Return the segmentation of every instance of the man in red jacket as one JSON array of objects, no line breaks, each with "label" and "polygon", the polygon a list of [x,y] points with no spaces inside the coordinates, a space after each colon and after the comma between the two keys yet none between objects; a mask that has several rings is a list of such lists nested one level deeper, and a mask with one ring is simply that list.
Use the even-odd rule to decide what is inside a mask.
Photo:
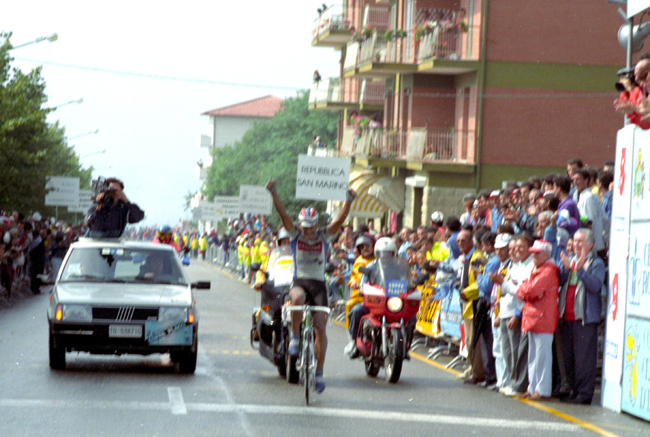
[{"label": "man in red jacket", "polygon": [[552,388],[552,346],[553,336],[558,324],[558,309],[559,269],[550,258],[552,247],[551,243],[541,240],[537,240],[530,249],[535,266],[530,275],[520,286],[517,291],[518,297],[524,301],[522,316],[522,331],[527,331],[529,340],[528,357],[528,369],[529,387],[525,397],[535,400],[546,400],[551,396]]}]

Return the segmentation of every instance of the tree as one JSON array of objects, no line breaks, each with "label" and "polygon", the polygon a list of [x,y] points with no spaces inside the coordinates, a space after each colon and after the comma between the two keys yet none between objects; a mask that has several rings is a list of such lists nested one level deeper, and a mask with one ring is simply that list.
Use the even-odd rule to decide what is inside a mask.
[{"label": "tree", "polygon": [[[51,124],[47,122],[47,116],[54,109],[43,107],[47,100],[45,92],[46,85],[39,67],[27,73],[11,66],[13,59],[10,55],[11,46],[10,39],[11,33],[0,34],[5,39],[0,48],[0,148],[2,155],[0,162],[0,208],[28,213],[38,210],[46,216],[54,214],[55,208],[44,206],[45,188],[45,177],[51,175],[80,177],[82,186],[89,186],[92,169],[82,169],[78,157],[72,148],[67,145],[64,130],[57,123]],[[62,217],[67,219],[71,215]]]},{"label": "tree", "polygon": [[[277,180],[277,190],[286,207],[287,211],[292,217],[296,217],[303,206],[315,206],[323,212],[326,203],[300,199],[295,199],[295,195],[298,155],[306,153],[308,145],[312,143],[314,136],[320,136],[325,143],[336,145],[338,114],[327,111],[308,111],[308,94],[300,91],[296,97],[286,99],[281,109],[272,118],[255,123],[244,135],[240,141],[213,151],[213,162],[208,169],[208,176],[204,194],[209,200],[218,195],[239,195],[239,185],[265,185],[268,180],[272,178]],[[275,211],[270,219],[274,223],[279,223],[279,217]]]}]

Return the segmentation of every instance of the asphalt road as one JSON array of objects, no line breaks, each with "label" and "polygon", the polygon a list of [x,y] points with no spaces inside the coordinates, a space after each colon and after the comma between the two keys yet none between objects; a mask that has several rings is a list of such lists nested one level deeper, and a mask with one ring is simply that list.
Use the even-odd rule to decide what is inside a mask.
[{"label": "asphalt road", "polygon": [[604,435],[639,436],[650,434],[650,424],[594,406],[569,406],[553,402],[545,404],[514,400],[459,382],[453,374],[423,359],[424,349],[405,364],[400,381],[394,385],[383,380],[383,369],[377,378],[366,377],[361,361],[351,361],[341,353],[347,340],[345,330],[334,324],[328,329],[329,347],[325,371],[327,390],[306,407],[301,387],[287,384],[272,365],[251,349],[249,342],[251,310],[258,302],[259,294],[211,266],[195,261],[187,270],[193,280],[211,280],[213,289],[196,291],[200,315],[198,367],[195,375],[180,375],[165,355],[112,357],[84,354],[68,354],[66,371],[53,371],[48,368],[46,310],[49,293],[31,297],[9,309],[0,310],[0,436],[330,436],[343,435],[372,436],[521,436],[546,436],[557,433],[570,436]]}]

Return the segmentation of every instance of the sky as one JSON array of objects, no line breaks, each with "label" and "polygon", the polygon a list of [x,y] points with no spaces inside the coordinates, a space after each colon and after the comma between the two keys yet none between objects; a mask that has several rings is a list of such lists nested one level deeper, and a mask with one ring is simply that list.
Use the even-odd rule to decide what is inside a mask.
[{"label": "sky", "polygon": [[13,32],[11,43],[16,46],[56,32],[58,41],[33,44],[13,50],[13,66],[27,72],[41,65],[48,98],[47,107],[55,107],[82,97],[83,103],[60,106],[48,118],[51,123],[58,121],[65,130],[69,145],[73,146],[84,168],[94,166],[93,176],[114,176],[123,180],[127,197],[145,211],[145,225],[175,224],[192,216],[185,208],[185,195],[200,191],[201,183],[196,174],[196,162],[208,158],[208,149],[199,147],[199,134],[209,134],[208,119],[203,112],[271,94],[283,98],[295,96],[297,90],[310,88],[314,69],[318,69],[323,78],[338,77],[340,51],[311,47],[311,29],[322,1],[303,0],[263,1],[211,1],[156,2],[147,0],[102,2],[62,0],[4,2],[0,16],[0,31]]}]

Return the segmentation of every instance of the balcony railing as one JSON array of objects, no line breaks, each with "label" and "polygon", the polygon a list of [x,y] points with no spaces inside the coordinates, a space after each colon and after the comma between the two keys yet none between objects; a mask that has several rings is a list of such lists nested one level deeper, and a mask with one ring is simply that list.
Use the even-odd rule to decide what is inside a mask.
[{"label": "balcony railing", "polygon": [[469,38],[468,35],[478,30],[477,28],[467,32],[457,27],[448,28],[440,27],[436,27],[423,33],[420,39],[416,44],[416,58],[418,63],[431,59],[466,60],[471,60],[473,57],[467,47]]},{"label": "balcony railing", "polygon": [[350,156],[360,158],[377,158],[427,163],[445,162],[460,163],[468,163],[469,150],[475,147],[474,136],[466,132],[452,129],[438,129],[414,128],[407,130],[365,129],[360,135],[356,136],[353,127],[347,127],[344,133],[340,152],[342,156]]},{"label": "balcony railing", "polygon": [[363,79],[361,86],[360,94],[359,99],[359,103],[365,105],[371,105],[382,106],[384,105],[385,91],[385,80],[375,81],[368,79]]},{"label": "balcony railing", "polygon": [[[342,5],[334,5],[326,9],[314,22],[312,30],[312,44],[316,45],[320,42],[323,45],[328,45],[336,47],[344,45],[347,39],[347,34],[351,25],[346,13],[341,10]],[[338,35],[331,35],[334,33]]]},{"label": "balcony railing", "polygon": [[322,80],[313,84],[310,90],[309,102],[310,106],[322,103],[340,102],[342,94],[340,85],[339,84],[339,79],[328,79]]}]

